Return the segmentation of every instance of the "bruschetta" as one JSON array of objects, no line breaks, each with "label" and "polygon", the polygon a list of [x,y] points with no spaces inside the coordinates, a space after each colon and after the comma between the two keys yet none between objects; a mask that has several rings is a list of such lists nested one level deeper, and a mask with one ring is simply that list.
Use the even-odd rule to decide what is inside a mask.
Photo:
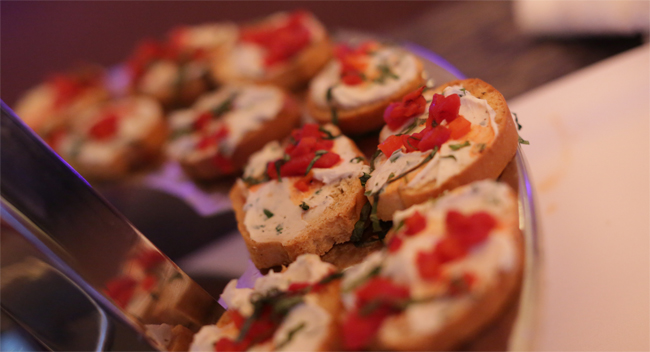
[{"label": "bruschetta", "polygon": [[210,180],[240,171],[253,153],[261,149],[269,142],[287,137],[295,126],[299,125],[300,111],[294,99],[289,94],[274,86],[250,85],[228,85],[214,92],[203,95],[192,108],[171,113],[169,119],[171,130],[170,142],[167,147],[167,154],[173,159],[178,161],[188,175],[197,180]]},{"label": "bruschetta", "polygon": [[89,178],[99,180],[108,180],[120,178],[135,170],[151,165],[157,161],[167,137],[167,126],[164,119],[162,109],[157,101],[147,97],[131,97],[112,101],[89,108],[80,114],[71,124],[69,128],[59,130],[46,140],[50,146],[83,175]]},{"label": "bruschetta", "polygon": [[56,131],[66,126],[83,111],[109,98],[109,92],[106,87],[104,70],[96,66],[85,66],[70,72],[53,74],[44,82],[26,92],[16,103],[14,110],[19,117],[31,128],[43,138],[47,138]]},{"label": "bruschetta", "polygon": [[251,157],[244,171],[243,178],[238,180],[232,189],[230,195],[240,231],[248,248],[253,263],[260,269],[291,263],[301,254],[310,253],[322,256],[336,244],[349,242],[366,201],[359,177],[368,170],[367,161],[351,140],[341,134],[339,129],[331,125],[308,124],[294,131],[284,144],[273,142]]},{"label": "bruschetta", "polygon": [[254,350],[277,351],[313,351],[336,350],[338,331],[338,318],[341,312],[341,303],[339,293],[340,275],[332,265],[321,262],[317,255],[302,255],[281,273],[271,272],[255,282],[254,288],[237,288],[237,280],[232,280],[226,287],[221,297],[229,309],[216,324],[205,326],[195,335],[190,348],[192,352],[211,351],[237,351]]},{"label": "bruschetta", "polygon": [[404,96],[424,84],[422,63],[416,56],[400,48],[370,41],[352,47],[342,43],[335,48],[335,58],[311,81],[307,98],[307,108],[309,115],[320,123],[332,123],[339,126],[344,133],[357,134],[377,130],[384,125],[383,112],[390,103],[401,100]]},{"label": "bruschetta", "polygon": [[169,109],[183,107],[190,105],[202,94],[212,87],[212,83],[208,77],[208,70],[210,58],[209,52],[200,48],[195,48],[191,46],[181,47],[174,42],[168,40],[163,42],[150,39],[141,42],[128,59],[125,64],[128,80],[128,90],[133,94],[151,96],[160,102],[164,108]]},{"label": "bruschetta", "polygon": [[389,350],[429,350],[442,351],[453,350],[469,340],[499,315],[510,300],[516,300],[521,282],[524,255],[522,238],[519,230],[517,200],[514,193],[507,185],[489,180],[483,180],[458,188],[439,198],[409,208],[395,214],[393,228],[387,236],[387,249],[370,256],[362,264],[347,271],[342,283],[346,310],[341,327],[343,348],[350,350],[368,349]]},{"label": "bruschetta", "polygon": [[370,176],[366,183],[366,194],[373,203],[373,212],[379,219],[390,220],[394,212],[425,201],[455,187],[482,179],[496,179],[513,157],[517,148],[518,135],[505,99],[495,88],[477,78],[450,82],[432,90],[421,87],[405,96],[401,102],[393,103],[385,110],[384,117],[387,123],[380,135],[380,144],[371,165]]},{"label": "bruschetta", "polygon": [[321,23],[310,13],[303,11],[295,11],[288,13],[276,13],[257,22],[241,26],[237,42],[222,55],[213,62],[211,72],[216,81],[221,83],[246,82],[272,84],[291,91],[304,87],[307,83],[327,62],[331,57],[331,45],[327,32]]}]

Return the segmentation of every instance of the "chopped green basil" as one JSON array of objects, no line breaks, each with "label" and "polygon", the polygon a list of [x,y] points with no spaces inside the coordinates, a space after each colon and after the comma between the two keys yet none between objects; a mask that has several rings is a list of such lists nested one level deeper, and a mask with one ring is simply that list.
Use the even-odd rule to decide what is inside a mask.
[{"label": "chopped green basil", "polygon": [[399,79],[399,75],[398,77],[395,73],[394,74],[388,65],[379,65],[378,68],[380,72],[380,73],[379,77],[375,78],[373,81],[377,83],[383,84],[387,78]]},{"label": "chopped green basil", "polygon": [[463,142],[465,143],[459,144],[449,145],[450,149],[454,151],[456,151],[464,147],[470,146],[470,142],[468,141]]},{"label": "chopped green basil", "polygon": [[482,152],[485,149],[486,145],[485,143],[478,144],[479,147],[478,152]]},{"label": "chopped green basil", "polygon": [[356,157],[350,160],[350,163],[357,163],[357,164],[366,159],[364,158],[366,157],[361,156],[357,156],[359,157]]},{"label": "chopped green basil", "polygon": [[318,159],[320,159],[320,157],[329,152],[326,150],[319,150],[315,152],[315,157],[313,158],[308,166],[307,170],[306,168],[305,176],[308,175],[313,166]]},{"label": "chopped green basil", "polygon": [[305,322],[301,322],[301,323],[289,331],[287,335],[285,340],[276,345],[274,349],[276,350],[280,350],[290,342],[295,334],[301,330],[306,327],[306,326]]},{"label": "chopped green basil", "polygon": [[512,114],[515,118],[515,121],[517,125],[518,131],[522,129],[522,125],[518,122],[518,118],[517,114],[513,112]]},{"label": "chopped green basil", "polygon": [[401,156],[397,153],[400,152],[400,149],[396,149],[398,150],[395,150],[389,159],[391,163],[393,163]]},{"label": "chopped green basil", "polygon": [[525,140],[519,136],[518,138],[519,140],[519,144],[529,145],[530,144],[529,141]]},{"label": "chopped green basil", "polygon": [[414,167],[410,169],[396,177],[386,182],[388,183],[386,184],[394,182],[400,179],[405,176],[409,173],[430,161],[435,155],[438,151],[438,147],[436,146],[429,155]]},{"label": "chopped green basil", "polygon": [[328,140],[332,140],[337,138],[341,135],[335,136],[329,131],[321,126],[319,127],[319,131],[326,134],[326,135],[327,136],[322,139]]},{"label": "chopped green basil", "polygon": [[283,228],[281,224],[279,225],[277,225],[275,229],[278,235],[281,234],[282,234],[282,232]]},{"label": "chopped green basil", "polygon": [[371,202],[366,202],[362,208],[359,220],[355,224],[354,229],[350,238],[350,241],[354,243],[362,240],[362,237],[366,227],[366,224],[372,208]]},{"label": "chopped green basil", "polygon": [[365,187],[366,183],[371,177],[371,175],[367,173],[364,172],[362,176],[359,177],[362,187]]},{"label": "chopped green basil", "polygon": [[211,111],[212,115],[216,117],[218,117],[232,110],[234,104],[233,104],[237,94],[233,93],[229,98],[225,100]]},{"label": "chopped green basil", "polygon": [[447,156],[443,156],[440,158],[444,158],[453,159],[455,161],[457,161],[456,157],[453,155],[445,155]]},{"label": "chopped green basil", "polygon": [[275,215],[272,212],[267,209],[263,209],[263,211],[267,218],[268,219],[272,218]]},{"label": "chopped green basil", "polygon": [[310,207],[303,201],[300,205],[301,208],[306,211],[309,210]]},{"label": "chopped green basil", "polygon": [[373,172],[375,168],[374,164],[375,160],[382,152],[380,149],[377,149],[373,155],[370,161],[370,170],[371,174]]}]

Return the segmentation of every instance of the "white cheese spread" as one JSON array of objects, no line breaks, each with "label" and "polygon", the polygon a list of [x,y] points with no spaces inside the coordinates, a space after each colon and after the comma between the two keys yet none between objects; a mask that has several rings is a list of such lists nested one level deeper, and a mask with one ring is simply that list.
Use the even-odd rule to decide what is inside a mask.
[{"label": "white cheese spread", "polygon": [[[346,85],[341,83],[340,75],[341,65],[337,60],[331,62],[314,78],[310,84],[309,96],[312,101],[322,108],[326,108],[331,104],[344,109],[352,109],[380,101],[385,100],[416,79],[420,73],[418,62],[414,55],[394,47],[389,47],[380,49],[369,57],[369,62],[365,73],[369,78],[378,75],[379,67],[387,67],[394,76],[385,77],[382,82],[374,82],[370,81],[355,85]],[[327,102],[327,92],[331,88],[332,102]]]}]

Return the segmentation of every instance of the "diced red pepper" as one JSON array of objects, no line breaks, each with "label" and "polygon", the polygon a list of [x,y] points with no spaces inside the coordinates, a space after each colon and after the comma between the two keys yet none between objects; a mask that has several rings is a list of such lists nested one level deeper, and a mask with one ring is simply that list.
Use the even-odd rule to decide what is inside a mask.
[{"label": "diced red pepper", "polygon": [[388,278],[380,277],[374,277],[364,284],[356,293],[356,303],[358,308],[374,300],[390,303],[409,298],[410,296],[408,287],[396,284]]},{"label": "diced red pepper", "polygon": [[425,229],[427,223],[426,218],[417,211],[409,217],[404,220],[405,232],[404,230],[405,235],[410,236],[416,234]]},{"label": "diced red pepper", "polygon": [[304,282],[300,282],[302,283],[291,283],[288,288],[287,291],[289,292],[293,292],[300,291],[310,286],[311,286],[311,284]]},{"label": "diced red pepper", "polygon": [[497,223],[494,217],[490,214],[483,211],[474,213],[468,216],[454,210],[450,210],[446,216],[446,224],[448,236],[456,238],[462,242],[465,246],[470,247],[480,243],[486,240],[491,230],[495,228]]},{"label": "diced red pepper", "polygon": [[246,351],[249,346],[249,342],[245,341],[237,342],[226,337],[223,337],[217,341],[214,346],[214,352],[230,351],[237,352],[242,351]]},{"label": "diced red pepper", "polygon": [[[397,285],[387,278],[381,277],[374,277],[367,282],[356,293],[356,307],[345,319],[343,325],[343,343],[346,348],[352,350],[357,350],[366,347],[372,340],[384,319],[390,315],[399,312],[401,308],[397,304],[411,297],[408,287]],[[363,311],[369,308],[373,308],[367,311]]]},{"label": "diced red pepper", "polygon": [[118,130],[118,115],[111,112],[108,112],[102,117],[91,127],[89,131],[89,135],[93,138],[100,141],[104,141],[110,139],[114,137]]},{"label": "diced red pepper", "polygon": [[434,149],[434,147],[440,148],[442,144],[449,140],[451,133],[445,126],[441,126],[439,125],[432,129],[428,129],[428,131],[424,135],[418,145],[420,151],[426,151]]},{"label": "diced red pepper", "polygon": [[391,253],[397,252],[401,247],[403,243],[403,241],[400,237],[396,236],[391,239],[387,246],[388,247],[388,251]]},{"label": "diced red pepper", "polygon": [[207,149],[207,148],[218,144],[223,139],[229,135],[229,131],[226,125],[223,125],[213,133],[209,135],[205,135],[197,144],[197,149],[202,150]]},{"label": "diced red pepper", "polygon": [[267,25],[244,28],[241,32],[240,39],[245,42],[252,42],[265,48],[266,52],[264,60],[266,66],[270,66],[287,60],[295,55],[308,45],[311,40],[311,34],[305,23],[306,17],[309,15],[304,11],[297,10],[290,14],[285,22],[279,25]]},{"label": "diced red pepper", "polygon": [[294,187],[302,192],[306,192],[310,189],[310,185],[313,178],[310,173],[309,175],[302,177],[297,181],[294,183]]},{"label": "diced red pepper", "polygon": [[429,108],[429,116],[427,121],[427,125],[431,126],[434,120],[439,125],[443,121],[452,122],[458,115],[460,107],[460,98],[457,94],[453,94],[446,97],[436,93]]},{"label": "diced red pepper", "polygon": [[213,115],[208,111],[201,113],[197,119],[194,122],[193,126],[194,130],[200,131],[204,129],[209,123],[212,119]]},{"label": "diced red pepper", "polygon": [[229,314],[230,318],[238,329],[241,329],[246,319],[246,318],[239,313],[239,311],[232,309],[230,309],[225,313]]},{"label": "diced red pepper", "polygon": [[422,93],[425,87],[423,86],[418,89],[404,96],[401,102],[391,103],[384,112],[384,119],[390,129],[395,130],[404,124],[409,119],[413,117],[424,113],[426,105],[426,100],[423,96]]},{"label": "diced red pepper", "polygon": [[439,278],[440,274],[440,266],[441,264],[435,250],[429,251],[422,251],[418,252],[416,259],[416,263],[418,271],[420,275],[423,279],[432,280]]},{"label": "diced red pepper", "polygon": [[341,81],[346,85],[358,85],[364,82],[364,79],[360,72],[356,71],[348,71],[343,73],[341,77]]},{"label": "diced red pepper", "polygon": [[460,241],[453,237],[449,237],[445,237],[436,244],[435,250],[438,261],[439,260],[440,264],[444,264],[449,262],[463,258],[467,253],[467,247]]},{"label": "diced red pepper", "polygon": [[48,83],[54,88],[55,94],[54,103],[53,101],[54,108],[60,108],[71,103],[73,99],[83,92],[86,86],[81,80],[69,75],[55,74],[48,79]]},{"label": "diced red pepper", "polygon": [[384,320],[391,312],[390,308],[386,307],[379,307],[367,315],[362,315],[358,309],[354,310],[345,317],[342,325],[343,343],[343,347],[347,350],[353,351],[360,350],[369,345],[379,329]]},{"label": "diced red pepper", "polygon": [[399,136],[395,135],[391,135],[378,146],[378,147],[386,157],[390,157],[393,153],[394,152],[402,147],[402,138]]},{"label": "diced red pepper", "polygon": [[461,138],[467,134],[471,129],[471,123],[461,115],[460,115],[450,123],[447,126],[450,131],[450,139],[457,139]]}]

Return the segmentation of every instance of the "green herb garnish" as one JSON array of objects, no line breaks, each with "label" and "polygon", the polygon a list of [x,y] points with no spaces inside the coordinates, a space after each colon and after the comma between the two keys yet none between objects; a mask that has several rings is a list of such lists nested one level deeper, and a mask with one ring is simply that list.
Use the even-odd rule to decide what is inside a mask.
[{"label": "green herb garnish", "polygon": [[225,100],[211,111],[212,115],[216,117],[218,117],[226,113],[231,110],[232,110],[234,104],[234,100],[237,94],[233,93],[229,98]]},{"label": "green herb garnish", "polygon": [[519,136],[518,138],[519,144],[529,145],[530,144],[529,141],[525,140]]},{"label": "green herb garnish", "polygon": [[338,125],[338,113],[335,106],[333,106],[332,102],[333,98],[332,94],[332,90],[335,86],[332,86],[327,89],[326,95],[326,99],[331,111],[332,123],[332,124],[337,125]]},{"label": "green herb garnish", "polygon": [[357,164],[366,159],[364,158],[366,157],[361,156],[357,156],[359,157],[356,157],[350,160],[350,163],[357,163]]},{"label": "green herb garnish", "polygon": [[319,131],[326,134],[326,135],[327,136],[322,139],[328,140],[332,140],[337,138],[341,135],[335,136],[329,131],[321,126],[319,126]]},{"label": "green herb garnish", "polygon": [[306,324],[303,322],[297,326],[289,331],[285,340],[281,342],[277,345],[275,346],[275,350],[280,350],[290,342],[295,334],[304,328],[305,328]]},{"label": "green herb garnish", "polygon": [[386,182],[388,183],[386,184],[394,182],[400,179],[408,174],[414,170],[425,164],[429,161],[434,157],[438,150],[438,147],[436,146],[429,155],[414,167],[410,169],[396,177]]},{"label": "green herb garnish", "polygon": [[517,114],[513,112],[512,114],[515,118],[515,121],[517,125],[518,131],[522,129],[522,125],[518,122],[518,118]]},{"label": "green herb garnish", "polygon": [[447,156],[443,156],[440,158],[444,158],[453,159],[455,161],[457,161],[456,157],[453,155],[445,155]]},{"label": "green herb garnish", "polygon": [[263,209],[263,213],[266,215],[267,219],[269,219],[273,217],[275,215],[272,212],[267,209]]},{"label": "green herb garnish", "polygon": [[354,229],[350,238],[351,242],[355,243],[361,241],[363,234],[365,230],[367,221],[372,209],[370,202],[366,202],[362,208],[359,220],[355,224]]},{"label": "green herb garnish", "polygon": [[485,143],[481,143],[477,145],[479,146],[478,152],[482,152],[486,147],[486,144]]},{"label": "green herb garnish", "polygon": [[365,187],[366,183],[371,177],[371,175],[367,173],[364,172],[362,176],[359,177],[362,187]]},{"label": "green herb garnish", "polygon": [[393,163],[400,157],[398,153],[399,151],[400,153],[400,149],[396,149],[398,150],[395,150],[389,159],[391,163]]},{"label": "green herb garnish", "polygon": [[300,205],[300,209],[301,208],[305,211],[309,210],[310,207],[303,201]]},{"label": "green herb garnish", "polygon": [[283,225],[277,225],[275,229],[277,233],[278,234],[282,234],[283,227],[281,226]]},{"label": "green herb garnish", "polygon": [[306,168],[305,176],[309,174],[310,171],[314,165],[317,160],[321,158],[320,157],[329,152],[326,150],[319,150],[315,152],[315,157],[313,158],[308,166],[307,170]]},{"label": "green herb garnish", "polygon": [[388,65],[379,65],[378,68],[380,72],[380,73],[379,77],[375,78],[373,81],[377,83],[383,84],[386,79],[388,78],[399,79],[399,75],[398,77],[395,73],[394,74]]},{"label": "green herb garnish", "polygon": [[468,141],[463,142],[465,143],[459,144],[449,145],[449,146],[451,150],[456,151],[460,149],[465,147],[470,146],[470,142]]},{"label": "green herb garnish", "polygon": [[371,212],[370,216],[369,217],[372,223],[373,231],[374,232],[379,232],[383,231],[381,226],[380,221],[377,215],[377,208],[378,204],[379,194],[375,194],[373,201]]},{"label": "green herb garnish", "polygon": [[383,152],[379,149],[377,149],[373,155],[370,161],[370,172],[374,171],[375,169],[374,163],[376,158]]}]

